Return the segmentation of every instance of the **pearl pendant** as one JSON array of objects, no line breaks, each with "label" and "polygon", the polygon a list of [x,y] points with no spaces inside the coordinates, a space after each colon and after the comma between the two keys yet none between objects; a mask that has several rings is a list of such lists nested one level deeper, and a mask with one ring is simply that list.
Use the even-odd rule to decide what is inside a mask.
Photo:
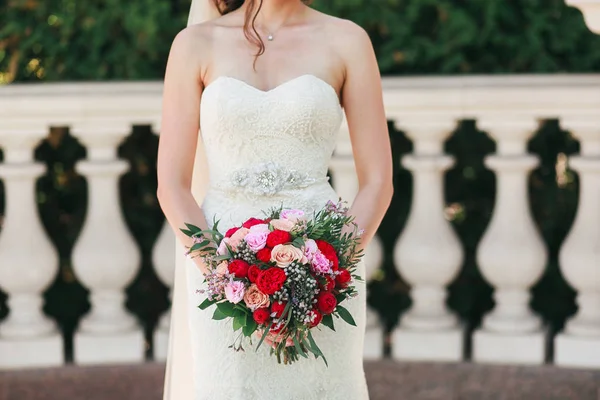
[{"label": "pearl pendant", "polygon": [[273,35],[268,35],[267,39],[269,40],[267,41],[273,41],[274,38]]}]

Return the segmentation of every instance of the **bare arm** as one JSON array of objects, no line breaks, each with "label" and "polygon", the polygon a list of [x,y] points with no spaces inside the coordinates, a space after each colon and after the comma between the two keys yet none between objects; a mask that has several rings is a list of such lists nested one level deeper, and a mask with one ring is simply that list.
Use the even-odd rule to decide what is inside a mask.
[{"label": "bare arm", "polygon": [[353,23],[344,21],[342,31],[344,37],[339,39],[341,50],[340,55],[344,61],[346,73],[342,93],[342,102],[346,113],[358,179],[359,189],[350,209],[350,214],[355,217],[355,221],[364,231],[360,246],[365,248],[376,232],[390,203],[393,192],[393,168],[390,142],[382,95],[381,79],[375,55],[370,39],[365,31]]},{"label": "bare arm", "polygon": [[[158,200],[167,220],[181,242],[187,246],[191,245],[190,239],[179,230],[185,227],[186,222],[196,225],[205,230],[208,226],[202,211],[193,197],[191,189],[192,175],[198,138],[199,126],[200,100],[202,92],[201,72],[199,51],[202,41],[199,34],[199,28],[195,27],[180,32],[173,42],[168,60],[164,84],[162,115],[162,123],[159,143],[157,164],[158,180]],[[198,262],[199,267],[205,272],[205,267]]]}]

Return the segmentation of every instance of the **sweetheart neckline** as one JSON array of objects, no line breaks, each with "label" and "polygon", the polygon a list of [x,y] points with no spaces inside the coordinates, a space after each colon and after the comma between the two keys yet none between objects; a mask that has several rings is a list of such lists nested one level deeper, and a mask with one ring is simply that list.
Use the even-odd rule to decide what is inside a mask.
[{"label": "sweetheart neckline", "polygon": [[216,83],[220,80],[227,79],[235,81],[265,95],[271,94],[279,89],[288,85],[296,81],[307,77],[311,77],[321,83],[328,87],[335,96],[337,105],[341,109],[343,108],[340,102],[339,96],[336,89],[328,82],[314,74],[306,73],[295,77],[281,83],[268,90],[263,90],[241,79],[232,76],[224,75],[219,76],[204,86],[203,92]]}]

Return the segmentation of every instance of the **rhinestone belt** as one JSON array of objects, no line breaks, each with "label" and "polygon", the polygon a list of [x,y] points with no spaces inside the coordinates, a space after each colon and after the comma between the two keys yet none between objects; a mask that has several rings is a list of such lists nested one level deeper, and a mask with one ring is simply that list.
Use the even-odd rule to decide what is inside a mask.
[{"label": "rhinestone belt", "polygon": [[267,162],[248,168],[236,170],[230,174],[229,183],[235,187],[256,195],[273,195],[283,190],[303,188],[320,181],[327,182],[329,177],[325,176],[320,178],[316,178],[308,173],[280,166],[272,162]]}]

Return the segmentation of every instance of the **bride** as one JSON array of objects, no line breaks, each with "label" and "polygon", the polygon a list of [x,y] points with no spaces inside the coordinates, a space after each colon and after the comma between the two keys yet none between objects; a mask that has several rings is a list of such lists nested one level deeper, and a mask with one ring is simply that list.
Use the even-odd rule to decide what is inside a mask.
[{"label": "bride", "polygon": [[[348,211],[364,231],[360,247],[366,247],[378,228],[392,196],[392,162],[379,73],[372,45],[365,31],[354,23],[320,13],[301,0],[194,0],[189,25],[173,41],[165,76],[162,123],[158,156],[158,195],[162,209],[182,246],[190,246],[189,239],[178,230],[188,222],[206,229],[219,219],[219,229],[223,231],[275,206],[300,209],[310,213],[339,198],[327,180],[327,169],[345,113],[360,187]],[[348,301],[348,307],[359,327],[339,324],[336,332],[326,329],[316,330],[315,339],[328,358],[328,368],[321,360],[303,359],[291,365],[279,365],[264,346],[257,351],[249,345],[243,353],[228,348],[234,335],[230,325],[211,320],[212,312],[199,310],[197,306],[203,299],[197,290],[202,286],[205,266],[194,257],[177,264],[165,398],[171,400],[367,400],[368,396],[362,361],[366,306],[365,285],[359,283],[359,296]],[[364,276],[364,266],[361,262],[358,272]],[[198,202],[202,190],[204,199]]]}]

